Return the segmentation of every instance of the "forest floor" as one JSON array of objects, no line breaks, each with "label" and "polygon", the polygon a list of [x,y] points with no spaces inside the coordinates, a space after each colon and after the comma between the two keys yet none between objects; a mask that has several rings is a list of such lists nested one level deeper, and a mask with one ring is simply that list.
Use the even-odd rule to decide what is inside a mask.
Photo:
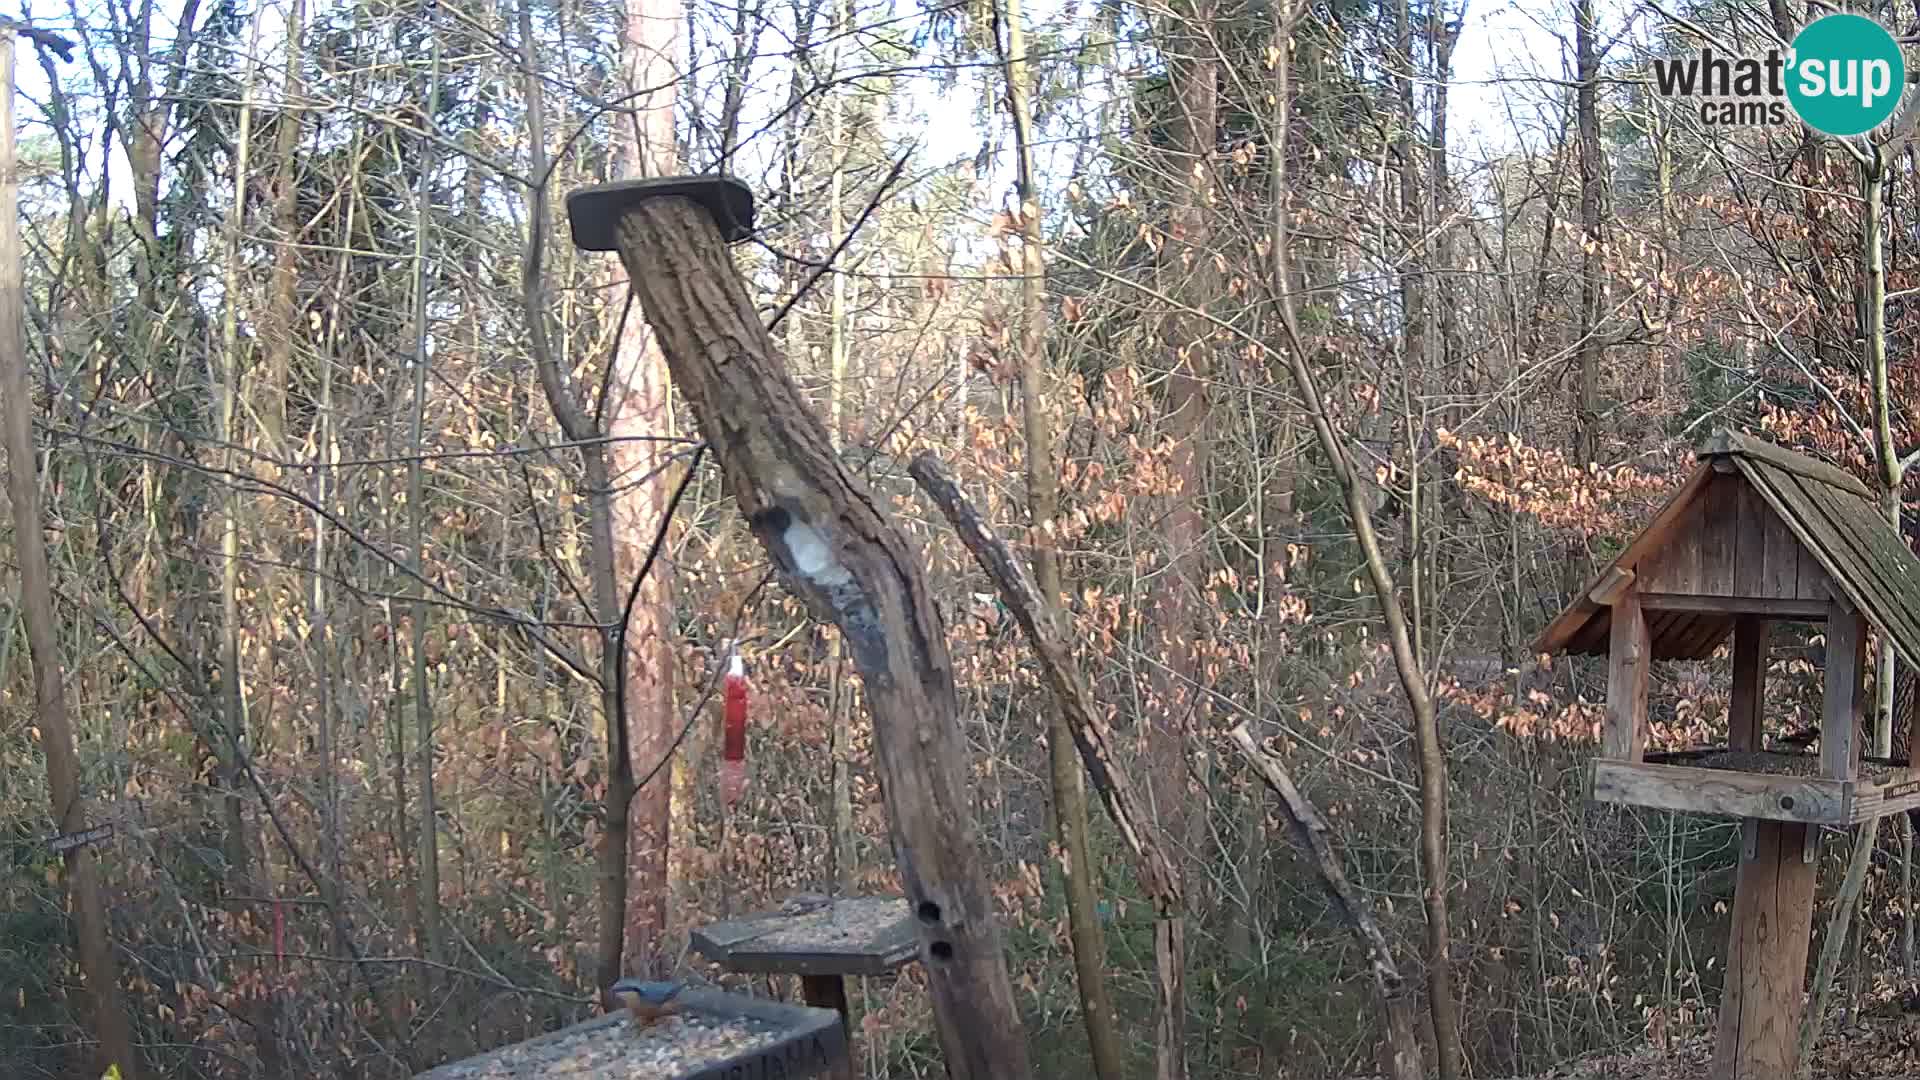
[{"label": "forest floor", "polygon": [[[1830,1023],[1813,1052],[1812,1080],[1865,1080],[1869,1078],[1920,1077],[1920,1014],[1866,1015],[1849,1022]],[[1628,1051],[1590,1056],[1520,1080],[1697,1080],[1708,1075],[1714,1048],[1713,1034],[1708,1032],[1663,1049],[1650,1046]]]}]

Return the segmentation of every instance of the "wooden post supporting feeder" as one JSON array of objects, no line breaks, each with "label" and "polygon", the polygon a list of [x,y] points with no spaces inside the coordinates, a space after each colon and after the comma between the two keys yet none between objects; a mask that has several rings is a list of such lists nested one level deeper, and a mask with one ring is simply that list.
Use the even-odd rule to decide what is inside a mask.
[{"label": "wooden post supporting feeder", "polygon": [[[918,947],[911,905],[903,897],[869,896],[833,900],[795,897],[777,910],[713,924],[691,931],[691,944],[697,951],[730,972],[800,975],[804,1000],[811,1006],[836,1010],[851,1044],[847,977],[888,975],[916,958]],[[857,1074],[849,1059],[834,1076],[850,1078]]]},{"label": "wooden post supporting feeder", "polygon": [[[1879,627],[1910,664],[1920,657],[1920,562],[1882,517],[1864,483],[1836,468],[1757,439],[1721,431],[1700,446],[1698,467],[1648,525],[1536,640],[1535,651],[1607,656],[1608,697],[1601,752],[1591,768],[1595,801],[1739,817],[1744,823],[1712,1080],[1767,1080],[1795,1074],[1820,825],[1849,826],[1920,806],[1920,773],[1907,762],[1863,758],[1862,685],[1867,625]],[[1652,755],[1646,751],[1648,670],[1655,659],[1707,659],[1731,636],[1733,680],[1727,745]],[[1826,657],[1818,754],[1765,746],[1763,712],[1768,632],[1775,622],[1824,622]]]},{"label": "wooden post supporting feeder", "polygon": [[823,424],[804,401],[749,298],[725,245],[751,233],[752,193],[738,181],[718,176],[620,182],[572,192],[567,201],[573,239],[588,250],[617,250],[673,377],[722,468],[725,484],[787,585],[815,617],[837,625],[863,681],[898,862],[914,921],[947,1070],[957,1080],[1022,1080],[1031,1070],[967,796],[965,753],[950,659],[921,561],[860,478],[843,466]]}]

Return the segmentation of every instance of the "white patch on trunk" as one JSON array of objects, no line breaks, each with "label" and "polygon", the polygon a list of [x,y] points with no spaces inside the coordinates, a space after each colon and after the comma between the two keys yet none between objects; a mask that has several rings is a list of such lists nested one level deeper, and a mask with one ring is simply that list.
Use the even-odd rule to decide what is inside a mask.
[{"label": "white patch on trunk", "polygon": [[831,549],[825,537],[809,525],[796,519],[784,533],[783,539],[796,570],[803,578],[821,588],[833,588],[851,584],[851,574],[834,560]]}]

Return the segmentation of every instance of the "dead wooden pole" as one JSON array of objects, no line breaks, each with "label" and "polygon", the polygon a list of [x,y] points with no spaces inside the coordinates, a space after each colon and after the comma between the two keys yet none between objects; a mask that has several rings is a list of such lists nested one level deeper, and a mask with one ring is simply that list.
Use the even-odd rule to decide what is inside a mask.
[{"label": "dead wooden pole", "polygon": [[931,451],[919,453],[910,466],[912,476],[939,507],[992,581],[1027,637],[1072,734],[1088,776],[1132,856],[1140,885],[1156,907],[1155,953],[1160,1073],[1183,1072],[1183,1052],[1176,1035],[1185,1028],[1178,1020],[1184,1007],[1184,959],[1183,882],[1176,863],[1162,851],[1128,775],[1118,768],[1110,732],[1087,683],[1074,660],[1070,636],[1055,605],[1041,591],[1027,567],[990,528]]},{"label": "dead wooden pole", "polygon": [[898,865],[913,911],[948,1073],[959,1080],[1023,1080],[1031,1070],[986,878],[978,856],[966,783],[966,754],[945,638],[917,557],[859,478],[843,467],[820,420],[807,406],[748,296],[725,245],[751,232],[751,192],[740,182],[720,177],[683,177],[607,184],[574,192],[567,198],[573,239],[587,250],[617,250],[670,370],[722,468],[725,484],[787,584],[815,617],[836,624],[864,681]]},{"label": "dead wooden pole", "polygon": [[1323,886],[1342,919],[1369,956],[1383,1011],[1383,1071],[1390,1080],[1419,1080],[1424,1074],[1423,1056],[1417,1037],[1412,998],[1369,904],[1353,889],[1327,836],[1327,829],[1316,808],[1295,785],[1280,759],[1258,746],[1243,722],[1228,733],[1228,738],[1281,801],[1282,806],[1301,846],[1311,854]]},{"label": "dead wooden pole", "polygon": [[[15,135],[15,22],[0,18],[0,421],[3,425],[14,549],[20,569],[22,608],[35,686],[35,715],[46,760],[53,818],[62,836],[85,832],[91,824],[82,791],[76,741],[67,707],[40,504],[31,412],[33,403],[24,345],[23,273],[18,214],[18,180]],[[136,1054],[131,1024],[123,1003],[94,850],[89,844],[77,844],[64,852],[65,880],[73,913],[80,965],[92,1003],[101,1059],[95,1073],[115,1064],[124,1080],[134,1080],[145,1071]]]}]

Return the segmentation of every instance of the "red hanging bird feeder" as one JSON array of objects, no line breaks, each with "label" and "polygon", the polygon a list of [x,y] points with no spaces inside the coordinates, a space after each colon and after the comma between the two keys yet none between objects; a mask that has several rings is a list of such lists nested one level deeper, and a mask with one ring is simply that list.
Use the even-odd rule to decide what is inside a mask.
[{"label": "red hanging bird feeder", "polygon": [[746,785],[745,757],[749,691],[743,660],[737,650],[730,650],[729,665],[723,684],[723,748],[720,772],[720,792],[723,803],[730,808],[737,802]]}]

